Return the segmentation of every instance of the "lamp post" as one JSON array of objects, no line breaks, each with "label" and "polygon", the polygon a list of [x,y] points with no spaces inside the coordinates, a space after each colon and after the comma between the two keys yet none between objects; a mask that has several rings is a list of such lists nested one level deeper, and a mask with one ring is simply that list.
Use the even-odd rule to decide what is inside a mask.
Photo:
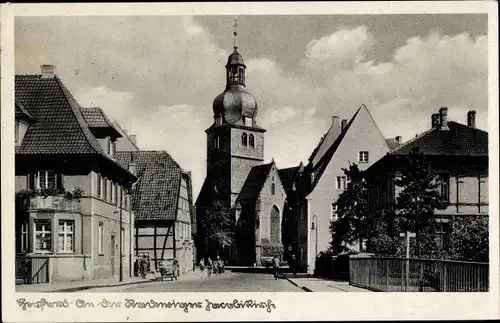
[{"label": "lamp post", "polygon": [[[311,227],[311,230],[315,231],[315,258],[317,257],[318,243],[318,223],[316,215],[313,215],[313,219]],[[316,226],[315,223],[315,219],[316,221]]]}]

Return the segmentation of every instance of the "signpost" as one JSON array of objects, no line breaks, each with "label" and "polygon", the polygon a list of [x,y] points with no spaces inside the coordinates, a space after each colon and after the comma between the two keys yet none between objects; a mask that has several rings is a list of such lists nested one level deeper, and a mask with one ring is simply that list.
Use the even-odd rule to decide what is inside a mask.
[{"label": "signpost", "polygon": [[409,261],[410,255],[410,238],[412,237],[416,237],[416,234],[412,232],[407,231],[403,233],[400,233],[400,237],[404,237],[405,239],[406,252],[405,269],[405,278],[406,292],[408,288],[410,267],[410,259]]}]

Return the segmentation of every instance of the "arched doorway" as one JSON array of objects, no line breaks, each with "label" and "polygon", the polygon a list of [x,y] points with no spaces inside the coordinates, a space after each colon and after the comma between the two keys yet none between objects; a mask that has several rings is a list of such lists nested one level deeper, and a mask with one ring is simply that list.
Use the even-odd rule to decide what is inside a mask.
[{"label": "arched doorway", "polygon": [[281,225],[280,216],[280,212],[277,206],[273,204],[270,215],[270,238],[271,242],[279,243],[281,241],[280,237]]}]

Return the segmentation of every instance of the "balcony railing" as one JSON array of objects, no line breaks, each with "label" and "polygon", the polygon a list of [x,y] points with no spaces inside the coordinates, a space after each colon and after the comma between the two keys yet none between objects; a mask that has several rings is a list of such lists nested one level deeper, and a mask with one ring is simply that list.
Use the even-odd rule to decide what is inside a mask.
[{"label": "balcony railing", "polygon": [[394,292],[487,292],[489,289],[489,270],[488,263],[468,262],[425,259],[391,258],[365,257],[367,258],[350,258],[350,271],[349,280],[350,284],[377,291]]},{"label": "balcony railing", "polygon": [[69,199],[63,196],[35,196],[30,199],[30,210],[34,210],[41,211],[39,210],[62,211],[70,211],[77,212],[81,211],[80,201],[76,199]]}]

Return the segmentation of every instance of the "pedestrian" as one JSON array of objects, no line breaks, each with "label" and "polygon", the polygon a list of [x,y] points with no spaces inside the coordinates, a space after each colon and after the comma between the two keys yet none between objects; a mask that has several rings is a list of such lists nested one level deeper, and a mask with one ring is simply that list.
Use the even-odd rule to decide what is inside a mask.
[{"label": "pedestrian", "polygon": [[200,271],[201,271],[201,275],[202,277],[204,276],[204,272],[205,266],[204,259],[202,258],[199,263]]},{"label": "pedestrian", "polygon": [[175,258],[174,257],[173,264],[173,276],[175,280],[177,280],[180,273],[179,263],[177,259]]},{"label": "pedestrian", "polygon": [[142,258],[141,261],[141,266],[142,270],[141,275],[143,279],[145,279],[148,271],[148,261],[147,263],[146,259]]},{"label": "pedestrian", "polygon": [[212,272],[213,267],[213,263],[210,257],[209,257],[207,261],[207,275],[209,278]]},{"label": "pedestrian", "polygon": [[273,261],[274,277],[276,281],[278,278],[279,273],[280,263],[278,255],[275,255],[274,259],[273,257]]},{"label": "pedestrian", "polygon": [[293,273],[293,277],[296,277],[297,275],[297,261],[295,255],[296,254],[292,254],[292,255],[290,263],[291,268]]}]

